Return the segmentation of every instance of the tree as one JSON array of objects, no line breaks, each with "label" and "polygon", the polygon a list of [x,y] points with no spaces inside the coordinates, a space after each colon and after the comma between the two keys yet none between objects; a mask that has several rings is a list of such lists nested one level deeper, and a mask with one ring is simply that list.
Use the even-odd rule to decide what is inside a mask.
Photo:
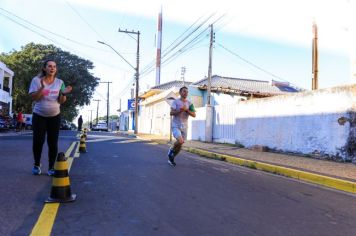
[{"label": "tree", "polygon": [[32,102],[29,98],[28,91],[32,78],[39,73],[44,61],[48,59],[56,61],[58,70],[57,77],[63,80],[66,86],[70,84],[73,88],[72,93],[67,98],[67,102],[61,105],[61,113],[62,117],[68,120],[73,120],[78,114],[78,107],[88,105],[98,83],[99,78],[93,76],[89,71],[94,68],[93,63],[68,52],[62,50],[52,45],[46,45],[30,43],[22,47],[20,51],[14,50],[8,53],[4,53],[0,54],[0,61],[3,61],[15,73],[13,81],[13,104],[14,112],[22,108],[25,113],[32,113]]}]

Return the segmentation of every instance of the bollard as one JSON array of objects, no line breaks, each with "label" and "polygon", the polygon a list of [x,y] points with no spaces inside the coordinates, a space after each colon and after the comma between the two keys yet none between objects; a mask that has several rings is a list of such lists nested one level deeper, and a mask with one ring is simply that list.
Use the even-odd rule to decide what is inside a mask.
[{"label": "bollard", "polygon": [[86,150],[85,137],[87,136],[83,135],[82,134],[80,141],[79,148],[79,152],[84,153],[88,152]]}]

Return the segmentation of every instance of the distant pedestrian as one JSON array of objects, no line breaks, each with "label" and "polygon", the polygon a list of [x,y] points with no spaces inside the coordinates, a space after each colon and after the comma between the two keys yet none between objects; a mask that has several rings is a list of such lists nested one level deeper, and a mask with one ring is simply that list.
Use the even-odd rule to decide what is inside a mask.
[{"label": "distant pedestrian", "polygon": [[19,132],[23,131],[24,127],[24,117],[22,111],[23,110],[20,110],[17,115],[17,131]]},{"label": "distant pedestrian", "polygon": [[17,129],[17,114],[14,112],[12,117],[13,127],[16,131]]},{"label": "distant pedestrian", "polygon": [[187,137],[188,123],[188,117],[190,116],[195,117],[196,115],[194,105],[187,99],[188,93],[188,88],[184,86],[179,90],[180,98],[173,101],[170,113],[173,117],[172,124],[172,135],[176,138],[176,142],[170,147],[168,154],[168,163],[173,166],[176,166],[174,159],[176,155],[180,152],[181,148]]},{"label": "distant pedestrian", "polygon": [[46,135],[47,133],[48,157],[49,162],[48,167],[48,175],[54,175],[54,165],[58,151],[58,139],[61,119],[60,116],[60,104],[63,104],[66,100],[66,95],[72,91],[72,87],[70,86],[65,87],[64,82],[56,77],[57,69],[56,62],[52,60],[46,60],[42,66],[40,74],[33,78],[29,89],[29,93],[34,102],[32,122],[33,130],[33,144],[34,166],[31,172],[35,175],[41,174],[41,158],[42,150]]},{"label": "distant pedestrian", "polygon": [[78,119],[78,131],[81,131],[82,130],[82,126],[83,122],[82,115],[80,115],[80,117]]}]

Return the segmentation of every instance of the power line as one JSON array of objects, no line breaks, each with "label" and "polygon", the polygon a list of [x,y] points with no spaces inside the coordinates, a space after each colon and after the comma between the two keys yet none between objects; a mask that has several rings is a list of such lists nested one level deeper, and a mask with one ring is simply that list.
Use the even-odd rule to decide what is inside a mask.
[{"label": "power line", "polygon": [[[200,36],[201,36],[202,32],[198,34],[195,38],[181,48],[176,51],[173,53],[173,51],[180,45],[191,37],[195,33],[209,20],[216,14],[214,12],[201,22],[200,21],[199,25],[194,28],[192,27],[195,25],[199,22],[202,17],[201,17],[197,20],[186,30],[165,49],[162,52],[162,67],[168,64],[186,51],[189,50],[196,45],[196,44],[189,48],[189,44],[193,44],[194,42],[198,41]],[[146,76],[152,72],[155,68],[155,62],[154,60],[144,68],[141,72],[142,77]],[[169,56],[170,52],[174,54]],[[184,35],[187,33],[188,31],[188,35]],[[217,19],[219,20],[221,17]],[[206,29],[202,31],[204,32]],[[164,59],[167,58],[168,56],[168,59]],[[192,29],[191,31],[189,30]]]},{"label": "power line", "polygon": [[[182,34],[173,42],[178,42],[175,45],[172,43],[167,49],[163,51],[162,62],[162,67],[163,67],[171,62],[184,53],[190,50],[199,43],[205,39],[201,36],[206,32],[207,28],[206,28],[202,31],[194,38],[182,47],[173,53],[172,55],[168,56],[171,53],[181,44],[185,41],[187,40],[195,33],[209,20],[216,14],[214,13],[209,16],[189,33],[189,35],[183,36],[186,32],[194,26],[202,17],[201,17],[195,22]],[[141,77],[144,77],[151,73],[155,68],[154,67],[154,61],[153,61],[143,69],[141,73]],[[223,14],[214,21],[213,24],[218,22],[225,17],[225,14]],[[180,40],[179,39],[183,37],[184,36],[185,37],[184,38]],[[169,49],[168,51],[166,50]]]},{"label": "power line", "polygon": [[[0,16],[1,15],[14,23],[39,36],[55,44],[61,45],[63,47],[70,50],[71,51],[76,51],[80,53],[81,55],[85,55],[86,57],[99,63],[105,65],[109,67],[119,69],[128,72],[128,71],[113,65],[108,64],[102,60],[98,59],[94,59],[90,56],[87,55],[87,54],[80,51],[76,49],[70,47],[56,40],[49,37],[42,33],[37,31],[22,23],[0,12]],[[26,23],[29,24],[33,26],[43,30],[44,31],[50,32],[39,26],[37,26],[29,22]],[[0,8],[1,10],[5,10],[1,8]],[[27,21],[23,19],[25,22]],[[84,45],[80,43],[82,46]]]},{"label": "power line", "polygon": [[[182,43],[186,40],[192,35],[204,24],[215,15],[215,14],[216,13],[212,14],[208,17],[201,23],[192,30],[190,31],[200,20],[203,16],[200,17],[191,25],[180,35],[166,48],[162,50],[162,55],[161,60],[162,60],[170,53]],[[154,60],[152,60],[149,64],[145,66],[141,72],[142,75],[151,73],[155,68],[155,65],[156,61]],[[189,34],[185,36],[186,33],[188,33]],[[182,39],[180,38],[185,37]]]},{"label": "power line", "polygon": [[84,43],[80,42],[77,41],[67,37],[51,31],[35,24],[34,24],[31,22],[7,10],[0,7],[0,11],[1,10],[19,19],[28,24],[41,30],[51,34],[58,37],[66,40],[72,43],[86,47],[102,51],[110,52],[109,51],[98,48]]},{"label": "power line", "polygon": [[237,57],[241,60],[250,65],[267,74],[271,76],[280,80],[282,80],[288,82],[288,81],[270,72],[251,62],[234,52],[222,45],[223,44],[217,43],[218,45],[219,46],[228,52]]},{"label": "power line", "polygon": [[67,0],[66,2],[67,4],[79,17],[80,18],[86,23],[89,28],[95,32],[98,36],[99,37],[104,41],[106,40],[93,28],[95,27],[93,27],[84,19],[85,18],[81,16],[77,10],[73,7],[71,5]]}]

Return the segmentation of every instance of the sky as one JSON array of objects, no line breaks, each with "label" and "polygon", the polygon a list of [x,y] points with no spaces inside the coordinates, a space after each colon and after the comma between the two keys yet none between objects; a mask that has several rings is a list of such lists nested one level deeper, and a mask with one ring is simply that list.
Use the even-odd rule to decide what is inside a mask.
[{"label": "sky", "polygon": [[[209,43],[209,25],[214,24],[215,39],[212,63],[212,74],[230,77],[263,80],[274,80],[287,81],[295,86],[306,89],[311,89],[312,68],[311,64],[312,34],[313,20],[318,24],[319,73],[319,88],[327,88],[351,83],[351,55],[355,55],[356,50],[352,44],[355,40],[355,10],[355,0],[227,0],[213,1],[209,4],[207,1],[139,0],[0,0],[0,53],[6,53],[16,50],[29,43],[53,44],[61,49],[77,55],[93,62],[95,67],[91,72],[103,82],[111,82],[109,91],[110,97],[110,114],[118,114],[117,109],[121,106],[122,110],[127,109],[127,100],[133,87],[136,62],[137,36],[119,32],[119,30],[140,31],[140,93],[155,85],[155,66],[147,67],[155,62],[156,50],[157,16],[162,8],[163,20],[162,54],[167,53],[161,69],[161,83],[182,79],[182,67],[186,67],[185,80],[194,82],[204,78],[208,73]],[[99,117],[106,115],[107,84],[101,83],[96,89],[93,99],[99,99]],[[97,102],[92,101],[90,105],[80,108],[85,121],[90,119],[90,109],[94,120],[96,116]],[[178,38],[182,39],[182,35],[188,39],[170,52],[169,48]],[[200,24],[203,24],[194,34],[190,32]],[[183,52],[173,54],[187,44]],[[189,44],[197,36],[197,42]],[[98,41],[104,41],[107,45],[99,44]],[[125,62],[118,54],[125,58]]]}]

